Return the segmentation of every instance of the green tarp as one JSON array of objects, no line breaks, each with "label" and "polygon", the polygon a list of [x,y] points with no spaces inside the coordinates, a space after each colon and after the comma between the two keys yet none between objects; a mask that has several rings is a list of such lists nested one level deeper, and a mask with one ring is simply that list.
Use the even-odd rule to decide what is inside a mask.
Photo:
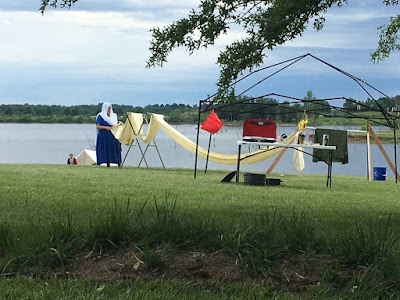
[{"label": "green tarp", "polygon": [[[333,151],[332,162],[340,162],[343,164],[348,164],[348,148],[347,135],[347,131],[343,130],[338,130],[317,128],[315,131],[314,140],[314,144],[319,143],[317,144],[323,145],[323,139],[324,135],[328,135],[329,137],[327,146],[336,146],[336,150]],[[328,161],[328,150],[314,149],[313,152],[313,162],[324,161]]]}]

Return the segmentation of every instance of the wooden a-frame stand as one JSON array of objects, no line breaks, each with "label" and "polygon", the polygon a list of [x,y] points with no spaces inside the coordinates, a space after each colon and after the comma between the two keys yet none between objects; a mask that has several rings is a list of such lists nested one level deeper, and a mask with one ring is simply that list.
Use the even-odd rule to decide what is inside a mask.
[{"label": "wooden a-frame stand", "polygon": [[[147,151],[149,147],[155,147],[159,158],[164,169],[165,169],[165,166],[162,159],[158,148],[156,143],[155,138],[152,139],[153,145],[151,145],[151,141],[147,144],[145,150],[143,151],[141,146],[139,142],[139,134],[141,131],[143,127],[144,122],[142,122],[142,124],[138,131],[139,132],[135,132],[134,128],[130,120],[128,115],[127,119],[128,119],[130,125],[132,130],[135,137],[133,142],[130,144],[127,152],[124,158],[122,165],[123,166],[129,153],[132,146],[138,146],[139,149],[142,156],[139,162],[138,167],[140,167],[143,161],[148,169],[149,167],[145,157]],[[147,125],[149,124],[145,115],[143,115],[143,118]]]}]

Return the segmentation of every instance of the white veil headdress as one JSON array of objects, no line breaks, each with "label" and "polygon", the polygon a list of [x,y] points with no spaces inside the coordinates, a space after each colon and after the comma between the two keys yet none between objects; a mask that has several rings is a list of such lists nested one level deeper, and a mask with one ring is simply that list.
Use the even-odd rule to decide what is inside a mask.
[{"label": "white veil headdress", "polygon": [[[113,112],[111,104],[108,102],[104,102],[102,106],[102,111],[96,116],[99,116],[100,115],[103,119],[105,121],[111,126],[118,124],[118,119],[117,115]],[[107,115],[107,111],[109,106],[111,106],[111,111],[110,115]]]}]

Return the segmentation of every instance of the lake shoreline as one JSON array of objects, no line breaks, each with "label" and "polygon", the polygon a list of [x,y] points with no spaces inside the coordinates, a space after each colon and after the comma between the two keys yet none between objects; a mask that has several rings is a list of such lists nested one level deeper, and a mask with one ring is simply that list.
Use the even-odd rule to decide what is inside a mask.
[{"label": "lake shoreline", "polygon": [[[21,124],[30,125],[83,125],[93,125],[93,123],[61,123],[55,122],[51,123],[29,122],[0,122],[0,124],[8,125],[17,125]],[[393,143],[393,134],[391,129],[387,130],[378,130],[375,132],[381,141],[381,143],[388,144]],[[356,133],[348,132],[348,143],[366,143],[367,139],[366,135],[362,133]],[[342,127],[349,127],[351,128],[356,127],[360,127],[355,125],[334,125],[336,126],[328,125],[321,125],[316,128],[323,128]],[[235,127],[241,127],[243,122],[227,122],[229,123],[224,123],[224,127],[230,128]],[[277,127],[284,128],[297,127],[297,124],[293,124],[287,123],[281,124],[277,123]],[[175,124],[173,123],[169,125],[176,126],[197,126],[197,124],[188,123],[182,124]],[[371,137],[370,142],[375,145],[375,142]],[[397,142],[400,143],[400,136],[397,137]],[[309,126],[314,128],[316,126]]]},{"label": "lake shoreline", "polygon": [[[64,164],[69,154],[73,153],[76,157],[85,149],[92,149],[95,144],[97,132],[94,124],[32,124],[26,125],[2,123],[0,127],[0,153],[1,151],[0,163],[19,163],[28,164],[33,162],[39,164]],[[181,147],[161,129],[157,134],[156,141],[162,160],[167,168],[194,168],[194,154]],[[354,143],[349,139],[348,149],[349,153],[349,163],[345,165],[334,164],[334,174],[353,175],[362,175],[366,173],[366,144],[361,141]],[[224,126],[218,133],[212,136],[211,151],[224,155],[237,155],[238,150],[236,141],[242,138],[242,126]],[[293,151],[287,151],[274,170],[281,174],[294,173],[293,160]],[[326,166],[322,163],[313,163],[311,156],[305,155],[305,174],[326,174]],[[372,167],[388,167],[387,163],[379,149],[375,143],[371,143],[371,149]],[[197,132],[194,125],[175,125],[174,128],[191,141],[196,141]],[[243,172],[265,172],[269,167],[273,159],[251,165],[243,165]],[[137,166],[141,158],[140,150],[136,147],[132,147],[126,159],[125,166]],[[161,167],[160,159],[155,148],[150,146],[146,154],[146,159],[150,167]],[[392,160],[394,156],[392,134],[390,134],[390,140],[382,142],[384,149]],[[199,139],[199,145],[205,149],[208,147],[210,134],[201,129]],[[226,170],[227,174],[236,167],[231,165],[221,165],[209,161],[208,168],[213,169]],[[296,131],[296,126],[279,126],[277,128],[277,137],[284,133],[288,135]],[[130,146],[122,145],[122,158],[124,159]],[[245,147],[242,153],[256,151],[255,147]],[[198,168],[204,168],[206,160],[200,159],[198,163]],[[397,157],[400,157],[400,147],[397,147]],[[388,178],[393,175],[388,172]],[[384,128],[375,128],[377,131]]]}]

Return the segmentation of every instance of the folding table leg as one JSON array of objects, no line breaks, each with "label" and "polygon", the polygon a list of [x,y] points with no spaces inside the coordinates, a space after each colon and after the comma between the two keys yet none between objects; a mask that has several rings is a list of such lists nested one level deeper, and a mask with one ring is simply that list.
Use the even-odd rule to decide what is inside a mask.
[{"label": "folding table leg", "polygon": [[331,189],[332,177],[332,161],[333,153],[331,149],[330,153],[331,151],[330,158],[330,182],[329,186]]},{"label": "folding table leg", "polygon": [[327,182],[326,186],[331,188],[332,174],[332,150],[328,150],[328,167]]},{"label": "folding table leg", "polygon": [[239,176],[240,164],[241,148],[242,145],[240,143],[238,146],[238,152],[237,167],[236,178],[236,182],[239,182]]}]

